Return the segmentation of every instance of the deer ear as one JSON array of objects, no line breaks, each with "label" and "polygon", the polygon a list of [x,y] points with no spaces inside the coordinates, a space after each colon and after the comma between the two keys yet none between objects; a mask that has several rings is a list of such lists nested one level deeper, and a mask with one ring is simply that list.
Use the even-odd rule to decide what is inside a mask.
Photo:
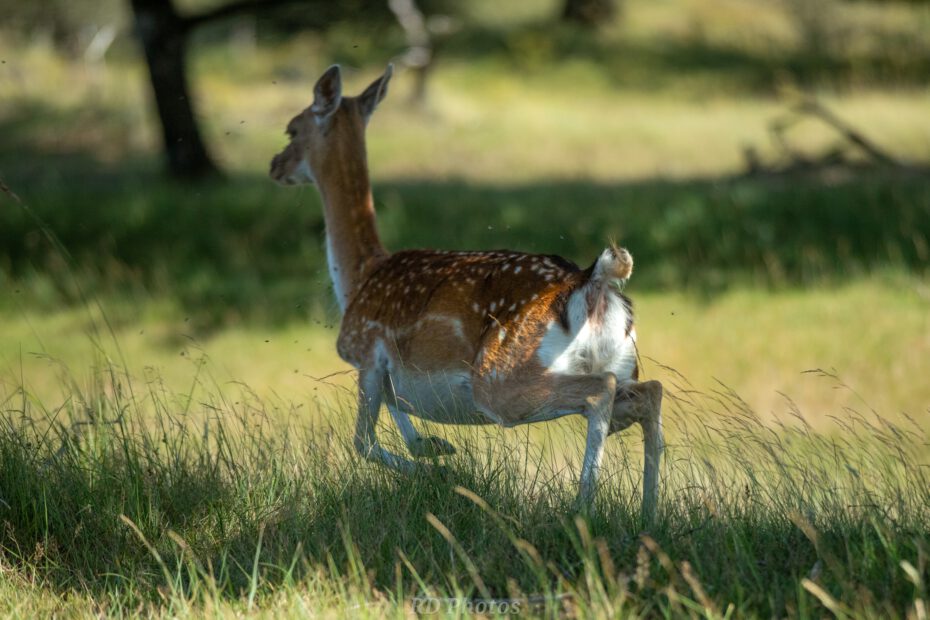
[{"label": "deer ear", "polygon": [[341,78],[339,65],[331,65],[324,73],[317,82],[314,88],[314,99],[310,109],[314,114],[319,124],[322,123],[338,109],[342,95]]},{"label": "deer ear", "polygon": [[358,98],[361,113],[366,123],[376,108],[379,103],[383,100],[387,93],[388,84],[393,74],[393,64],[388,64],[387,68],[382,76],[374,81]]}]

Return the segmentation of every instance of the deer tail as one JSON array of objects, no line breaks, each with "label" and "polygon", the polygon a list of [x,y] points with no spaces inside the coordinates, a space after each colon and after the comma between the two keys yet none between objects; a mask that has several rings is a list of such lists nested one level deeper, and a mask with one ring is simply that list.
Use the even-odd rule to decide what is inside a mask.
[{"label": "deer tail", "polygon": [[591,277],[589,282],[596,287],[609,287],[621,290],[632,273],[633,265],[633,258],[627,250],[612,243],[603,251],[594,264]]}]

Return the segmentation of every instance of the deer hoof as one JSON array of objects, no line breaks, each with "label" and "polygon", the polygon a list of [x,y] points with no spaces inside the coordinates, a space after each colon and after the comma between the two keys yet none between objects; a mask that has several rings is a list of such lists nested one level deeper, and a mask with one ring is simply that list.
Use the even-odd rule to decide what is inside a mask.
[{"label": "deer hoof", "polygon": [[447,440],[434,436],[429,437],[421,437],[409,446],[411,454],[416,457],[435,457],[456,454],[456,449]]}]

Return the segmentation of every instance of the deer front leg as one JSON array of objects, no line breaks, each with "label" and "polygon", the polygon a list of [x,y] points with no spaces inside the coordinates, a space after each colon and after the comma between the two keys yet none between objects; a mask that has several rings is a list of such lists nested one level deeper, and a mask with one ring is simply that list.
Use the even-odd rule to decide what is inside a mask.
[{"label": "deer front leg", "polygon": [[354,445],[357,452],[367,460],[380,463],[390,468],[403,473],[411,473],[418,467],[414,462],[392,453],[381,446],[377,440],[376,427],[381,405],[383,384],[386,373],[378,368],[363,369],[359,370],[359,409],[354,439]]},{"label": "deer front leg", "polygon": [[659,473],[662,453],[664,449],[664,440],[661,416],[661,406],[663,391],[661,383],[657,381],[648,381],[621,386],[615,398],[610,426],[610,433],[617,432],[626,428],[636,421],[643,427],[644,441],[643,496],[642,512],[644,522],[648,524],[653,522],[657,508],[659,491]]},{"label": "deer front leg", "polygon": [[661,407],[662,391],[661,384],[656,382],[657,388],[653,398],[649,401],[652,405],[640,423],[643,429],[644,437],[644,466],[643,489],[643,518],[645,523],[650,524],[654,521],[657,508],[659,491],[659,472],[662,453],[664,449],[664,439],[661,416]]}]

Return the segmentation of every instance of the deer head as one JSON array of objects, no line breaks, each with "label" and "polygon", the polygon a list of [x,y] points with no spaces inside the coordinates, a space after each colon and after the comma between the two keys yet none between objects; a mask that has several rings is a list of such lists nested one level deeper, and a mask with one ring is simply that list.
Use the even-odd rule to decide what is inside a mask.
[{"label": "deer head", "polygon": [[283,185],[293,185],[317,182],[333,166],[347,154],[345,150],[364,153],[364,132],[366,124],[379,103],[387,95],[387,87],[393,72],[393,65],[388,65],[384,73],[356,97],[343,97],[342,92],[341,73],[338,65],[333,65],[320,77],[314,88],[314,98],[312,104],[289,122],[286,130],[291,142],[271,160],[270,178]]}]

